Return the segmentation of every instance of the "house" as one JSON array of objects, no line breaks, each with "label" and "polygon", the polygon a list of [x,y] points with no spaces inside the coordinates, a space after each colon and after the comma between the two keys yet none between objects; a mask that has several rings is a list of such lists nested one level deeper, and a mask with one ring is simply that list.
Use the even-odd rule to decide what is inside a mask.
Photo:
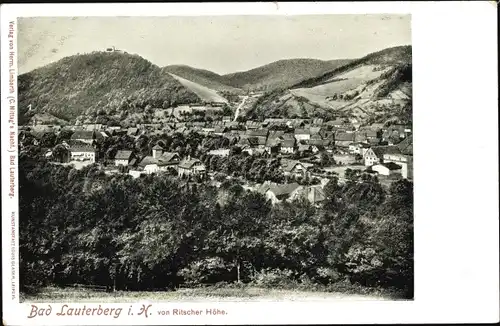
[{"label": "house", "polygon": [[231,116],[223,116],[222,120],[225,124],[227,121],[227,123],[232,121]]},{"label": "house", "polygon": [[202,129],[202,133],[206,136],[215,132],[215,128],[210,126],[209,128],[208,126],[203,128]]},{"label": "house", "polygon": [[295,137],[297,141],[304,140],[309,140],[311,136],[310,131],[305,129],[295,129],[294,133],[294,137]]},{"label": "house", "polygon": [[408,164],[411,158],[406,155],[397,153],[393,153],[391,154],[383,154],[383,162],[386,163],[392,163],[396,164],[401,167],[401,171],[400,172],[403,178],[408,178]]},{"label": "house", "polygon": [[303,128],[305,127],[305,123],[304,119],[291,119],[287,121],[286,122],[287,126],[294,128]]},{"label": "house", "polygon": [[316,118],[312,120],[312,125],[315,126],[319,126],[323,125],[324,121],[324,119],[320,118]]},{"label": "house", "polygon": [[158,159],[160,164],[159,165],[160,170],[166,170],[170,167],[177,169],[178,163],[179,165],[180,158],[179,154],[175,152],[163,152],[163,153]]},{"label": "house", "polygon": [[208,152],[208,155],[212,155],[216,156],[225,157],[229,156],[230,150],[231,149],[215,149],[217,150],[212,150]]},{"label": "house", "polygon": [[267,139],[269,133],[269,129],[265,128],[260,128],[262,129],[248,130],[247,131],[247,135],[250,137],[262,137],[266,139]]},{"label": "house", "polygon": [[324,191],[322,185],[315,185],[313,186],[309,186],[303,187],[300,189],[298,189],[291,194],[287,201],[294,201],[303,198],[307,199],[310,203],[314,205],[319,204],[325,200],[326,196]]},{"label": "house", "polygon": [[280,146],[280,140],[277,138],[273,138],[269,137],[266,141],[264,150],[265,148],[266,153],[270,154],[279,152]]},{"label": "house", "polygon": [[370,142],[377,140],[377,143],[381,137],[381,132],[379,131],[371,130],[367,130],[365,133],[366,139]]},{"label": "house", "polygon": [[296,149],[297,149],[296,145],[296,141],[294,137],[293,139],[286,139],[281,141],[281,143],[280,152],[284,154],[291,154],[295,153]]},{"label": "house", "polygon": [[308,172],[307,171],[309,167],[314,166],[313,164],[300,162],[295,160],[282,160],[281,163],[281,168],[285,176],[304,177],[305,177]]},{"label": "house", "polygon": [[127,166],[129,163],[132,155],[132,151],[128,150],[118,150],[114,158],[115,166],[121,166],[119,165]]},{"label": "house", "polygon": [[73,161],[90,161],[91,163],[95,163],[96,161],[97,151],[93,146],[86,144],[82,144],[80,145],[74,145],[70,147],[71,158],[69,158]]},{"label": "house", "polygon": [[134,137],[138,135],[139,131],[139,129],[137,128],[131,127],[127,129],[127,135],[132,136]]},{"label": "house", "polygon": [[309,128],[310,134],[311,136],[315,135],[319,135],[321,131],[324,128],[320,127],[311,127]]},{"label": "house", "polygon": [[355,137],[355,133],[338,132],[336,133],[335,134],[335,146],[342,147],[346,147],[348,148],[350,144],[354,142]]},{"label": "house", "polygon": [[158,160],[155,158],[151,156],[145,156],[138,164],[138,166],[148,174],[156,173],[159,172]]},{"label": "house", "polygon": [[152,157],[156,159],[158,159],[163,153],[163,148],[158,144],[156,144],[152,149]]},{"label": "house", "polygon": [[387,176],[397,174],[401,174],[402,167],[401,166],[397,164],[392,162],[387,162],[389,163],[384,163],[376,164],[371,167],[373,171],[378,172],[379,174]]},{"label": "house", "polygon": [[336,129],[341,128],[344,126],[345,122],[343,119],[337,119],[329,121],[325,124],[331,127]]},{"label": "house", "polygon": [[293,183],[289,184],[285,184],[273,185],[269,186],[269,187],[265,193],[265,197],[270,200],[273,205],[287,199],[291,196],[294,196],[294,192],[299,191],[302,187],[297,183]]},{"label": "house", "polygon": [[375,164],[383,163],[383,158],[384,154],[393,154],[400,153],[399,147],[395,146],[375,146],[370,148],[365,152],[365,153],[363,157],[365,164],[365,166],[371,166]]},{"label": "house", "polygon": [[89,144],[92,144],[97,137],[102,138],[102,135],[98,134],[99,136],[94,131],[84,130],[77,130],[72,134],[71,139],[73,141],[77,141]]},{"label": "house", "polygon": [[216,135],[222,136],[224,133],[225,132],[228,130],[227,127],[221,126],[216,126],[214,129],[214,130],[213,134]]},{"label": "house", "polygon": [[313,134],[310,139],[308,143],[311,145],[319,146],[323,146],[324,145],[322,137],[318,134]]},{"label": "house", "polygon": [[269,130],[268,138],[276,139],[282,137],[285,133],[284,131],[280,130]]},{"label": "house", "polygon": [[251,130],[258,129],[262,126],[261,125],[260,123],[255,121],[249,121],[251,120],[247,121],[246,121],[245,125],[247,129],[247,130]]},{"label": "house", "polygon": [[305,154],[312,153],[312,146],[308,144],[299,144],[298,147],[297,152]]},{"label": "house", "polygon": [[181,161],[178,166],[178,175],[181,177],[185,175],[203,175],[206,173],[206,169],[205,165],[199,160],[197,159],[191,159],[188,155],[188,158],[184,160]]},{"label": "house", "polygon": [[349,145],[349,152],[352,154],[359,154],[363,156],[370,146],[368,144],[360,142],[356,142]]},{"label": "house", "polygon": [[403,178],[413,179],[413,148],[412,139],[411,135],[406,138],[397,145],[399,149],[400,153],[384,154],[384,162],[392,162],[402,166],[401,174]]}]

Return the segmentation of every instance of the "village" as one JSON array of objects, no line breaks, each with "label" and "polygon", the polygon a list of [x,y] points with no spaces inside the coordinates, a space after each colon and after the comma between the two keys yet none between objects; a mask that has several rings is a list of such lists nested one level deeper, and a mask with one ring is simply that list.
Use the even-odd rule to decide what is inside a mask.
[{"label": "village", "polygon": [[[135,178],[145,174],[159,174],[164,173],[199,182],[211,182],[218,187],[225,179],[238,179],[245,189],[262,193],[274,203],[305,197],[313,204],[320,204],[325,198],[323,188],[334,176],[341,182],[347,181],[351,176],[366,173],[376,177],[383,184],[388,185],[402,178],[413,180],[412,126],[395,124],[385,127],[381,122],[361,127],[354,119],[342,118],[326,121],[320,118],[300,119],[269,118],[262,121],[243,121],[235,116],[225,115],[194,122],[193,114],[180,113],[176,115],[172,114],[159,123],[142,123],[132,127],[112,126],[96,123],[85,123],[66,126],[45,124],[35,120],[30,126],[20,126],[20,146],[23,151],[23,138],[32,135],[32,145],[44,147],[41,140],[48,132],[57,135],[64,133],[72,136],[51,148],[43,148],[45,157],[56,164],[70,165],[78,169],[91,164],[96,164],[107,174],[125,173]],[[257,157],[269,162],[278,162],[277,173],[284,177],[271,180],[250,180],[240,173],[223,174],[214,163],[210,167],[205,163],[212,157],[227,159],[234,155],[249,157]],[[180,135],[185,136],[194,134],[203,139],[223,139],[218,144],[202,151],[170,151],[160,137]],[[101,144],[112,138],[129,138],[128,145],[117,145],[106,153],[100,153]],[[146,142],[145,151],[138,151],[133,144],[139,142]]]}]

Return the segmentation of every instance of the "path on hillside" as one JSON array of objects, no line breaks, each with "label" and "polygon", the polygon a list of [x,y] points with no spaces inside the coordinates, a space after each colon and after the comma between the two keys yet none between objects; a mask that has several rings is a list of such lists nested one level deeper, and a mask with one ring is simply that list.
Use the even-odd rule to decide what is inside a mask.
[{"label": "path on hillside", "polygon": [[246,101],[249,97],[250,96],[243,96],[243,100],[242,101],[238,106],[236,110],[234,120],[232,121],[236,121],[240,113],[241,108],[243,107]]}]

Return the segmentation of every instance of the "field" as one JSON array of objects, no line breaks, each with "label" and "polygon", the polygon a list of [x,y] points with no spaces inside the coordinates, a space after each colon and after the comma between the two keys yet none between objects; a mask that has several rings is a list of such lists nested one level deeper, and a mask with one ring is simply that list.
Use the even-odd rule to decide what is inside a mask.
[{"label": "field", "polygon": [[196,94],[201,100],[209,102],[213,102],[228,103],[227,99],[219,95],[216,91],[209,88],[193,82],[178,76],[170,73],[170,75],[180,82],[183,86],[187,88]]},{"label": "field", "polygon": [[21,294],[21,302],[47,302],[51,301],[64,302],[132,302],[144,300],[158,302],[170,302],[174,301],[191,302],[224,301],[228,302],[235,301],[245,302],[252,301],[319,301],[352,300],[380,300],[384,301],[391,300],[396,300],[400,298],[397,294],[388,292],[381,292],[375,289],[368,294],[335,292],[308,291],[298,290],[284,290],[253,287],[246,286],[240,288],[211,286],[210,287],[187,289],[181,289],[174,291],[154,291],[150,292],[142,291],[133,292],[131,291],[101,292],[83,289],[50,287],[44,288],[35,295]]}]

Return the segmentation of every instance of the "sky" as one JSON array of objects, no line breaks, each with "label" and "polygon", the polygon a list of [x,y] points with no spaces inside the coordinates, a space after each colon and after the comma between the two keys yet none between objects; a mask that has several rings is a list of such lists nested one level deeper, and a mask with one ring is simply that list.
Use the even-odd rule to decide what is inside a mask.
[{"label": "sky", "polygon": [[141,56],[160,67],[181,64],[212,71],[221,74],[247,70],[282,59],[301,58],[311,58],[325,60],[358,58],[373,52],[394,46],[411,44],[410,15],[330,15],[284,16],[216,16],[150,17],[43,17],[18,18],[18,67],[21,74],[74,54],[103,50],[112,46]]}]

